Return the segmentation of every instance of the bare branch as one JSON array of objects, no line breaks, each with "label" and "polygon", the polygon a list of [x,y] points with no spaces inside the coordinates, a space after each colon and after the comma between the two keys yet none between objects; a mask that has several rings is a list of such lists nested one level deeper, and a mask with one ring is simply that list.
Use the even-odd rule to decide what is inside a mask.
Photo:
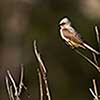
[{"label": "bare branch", "polygon": [[89,88],[89,90],[95,99],[97,100],[97,97],[91,88]]},{"label": "bare branch", "polygon": [[10,95],[10,90],[8,81],[8,77],[6,76],[5,78],[7,90],[9,97]]},{"label": "bare branch", "polygon": [[37,50],[36,41],[36,40],[34,40],[34,49],[36,57],[41,67],[42,66],[41,68],[40,66],[40,68],[43,73],[47,73],[46,69],[41,59],[40,54]]},{"label": "bare branch", "polygon": [[96,25],[95,28],[96,37],[99,49],[100,51],[100,41],[98,28]]},{"label": "bare branch", "polygon": [[[100,52],[100,40],[99,35],[98,28],[99,27],[95,26],[95,30],[96,38],[99,49]],[[96,64],[97,66],[98,64],[97,58],[95,54],[96,53],[92,53],[94,61]]]},{"label": "bare branch", "polygon": [[18,96],[19,96],[22,90],[23,85],[24,87],[23,80],[23,63],[21,66],[21,73],[19,86]]},{"label": "bare branch", "polygon": [[[15,82],[12,76],[13,75],[11,75],[9,70],[7,70],[7,73],[8,75],[12,85],[10,87],[8,81],[8,77],[7,76],[5,77],[6,81],[7,90],[9,95],[9,98],[12,98],[9,100],[20,100],[20,98],[19,97],[22,91],[22,87],[24,87],[26,90],[26,88],[23,83],[23,71],[24,73],[23,65],[21,65],[21,73],[20,80],[19,87],[17,87]],[[13,86],[14,90],[13,92],[12,88]]]},{"label": "bare branch", "polygon": [[40,90],[40,100],[43,100],[43,88],[42,77],[39,69],[37,69],[38,74],[39,78],[39,82]]},{"label": "bare branch", "polygon": [[94,61],[96,64],[97,66],[98,64],[97,58],[95,54],[96,53],[92,53]]},{"label": "bare branch", "polygon": [[89,89],[94,98],[94,100],[99,100],[99,97],[97,89],[96,83],[95,79],[91,80],[93,81],[94,93],[93,91],[90,87]]},{"label": "bare branch", "polygon": [[12,84],[10,87],[10,100],[15,100],[14,97],[12,89]]},{"label": "bare branch", "polygon": [[18,95],[17,87],[13,78],[11,75],[9,70],[7,70],[7,73],[12,83],[15,90],[15,96],[19,96]]},{"label": "bare branch", "polygon": [[97,97],[91,88],[89,88],[90,91],[92,95],[95,99],[93,100],[97,100]]},{"label": "bare branch", "polygon": [[98,98],[98,94],[97,90],[96,83],[95,79],[93,79],[93,83],[94,89],[95,95],[96,93],[97,100],[100,100]]},{"label": "bare branch", "polygon": [[11,87],[13,86],[9,86],[8,79],[7,75],[5,78],[7,90],[9,97],[10,100],[14,100],[14,97],[12,92],[12,88]]},{"label": "bare branch", "polygon": [[81,56],[91,64],[100,72],[100,67],[97,65],[91,60],[79,51],[75,49],[76,54],[77,53]]},{"label": "bare branch", "polygon": [[48,100],[52,100],[51,99],[49,88],[47,78],[43,78],[45,83],[46,93],[46,94],[48,98]]},{"label": "bare branch", "polygon": [[[48,99],[47,100],[51,100],[50,91],[49,91],[48,80],[47,80],[47,71],[46,71],[46,67],[44,66],[43,62],[41,59],[39,52],[37,52],[37,47],[36,47],[36,40],[34,41],[34,51],[35,51],[35,54],[37,58],[40,65],[40,74],[42,74],[42,78],[43,78],[42,84],[39,84],[42,85],[44,80],[44,85],[46,90],[46,95]],[[42,93],[43,93],[41,89],[41,97],[42,97]],[[43,86],[42,86],[43,87]],[[42,88],[41,88],[42,89]]]},{"label": "bare branch", "polygon": [[15,100],[21,100],[18,95],[17,97],[16,95]]}]

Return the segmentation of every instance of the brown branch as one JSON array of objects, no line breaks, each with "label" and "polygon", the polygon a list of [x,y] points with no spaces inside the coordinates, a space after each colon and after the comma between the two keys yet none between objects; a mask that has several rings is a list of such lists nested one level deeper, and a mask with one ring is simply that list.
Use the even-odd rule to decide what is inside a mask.
[{"label": "brown branch", "polygon": [[13,78],[12,75],[11,75],[9,70],[7,70],[7,73],[11,81],[15,91],[15,94],[13,95],[17,96],[18,94],[17,87]]},{"label": "brown branch", "polygon": [[[98,28],[99,27],[95,26],[95,30],[96,38],[99,50],[100,52],[100,41]],[[95,54],[95,53],[92,53],[94,61],[98,66],[98,64],[97,58]]]},{"label": "brown branch", "polygon": [[21,73],[19,86],[18,96],[21,94],[23,86],[25,88],[23,89],[27,89],[28,88],[24,85],[23,80],[23,75],[24,69],[23,68],[23,64],[21,64]]},{"label": "brown branch", "polygon": [[97,97],[98,97],[98,94],[96,84],[96,80],[94,78],[93,81],[94,91]]},{"label": "brown branch", "polygon": [[14,97],[12,88],[12,84],[10,87],[11,99],[11,100],[15,100]]},{"label": "brown branch", "polygon": [[[34,40],[33,44],[34,42],[33,46],[34,45],[33,49],[34,47],[35,54],[38,61],[40,65],[40,69],[41,69],[42,73],[47,73],[46,69],[41,59],[40,53],[38,52],[36,44],[36,40]],[[42,66],[43,67],[41,67],[41,66]]]},{"label": "brown branch", "polygon": [[36,40],[34,40],[32,44],[33,44],[34,48],[33,46],[35,53],[36,57],[41,67],[42,66],[41,68],[40,66],[40,68],[42,72],[43,73],[47,73],[46,69],[41,58],[40,54],[37,49],[36,42]]},{"label": "brown branch", "polygon": [[[50,91],[49,91],[48,80],[47,80],[47,71],[46,71],[46,67],[45,67],[43,62],[40,56],[40,53],[37,51],[36,40],[34,41],[34,51],[35,51],[35,54],[37,58],[40,66],[39,66],[39,69],[40,69],[40,74],[43,74],[41,75],[43,80],[42,82],[40,85],[42,85],[44,81],[44,85],[46,90],[46,95],[48,99],[47,100],[51,100]],[[40,88],[41,92],[42,92],[41,94],[41,97],[42,97],[42,93],[43,93],[42,90]],[[44,94],[43,95],[44,95]]]},{"label": "brown branch", "polygon": [[89,88],[89,90],[93,97],[97,99],[96,95],[95,94],[91,88]]},{"label": "brown branch", "polygon": [[43,86],[41,73],[39,69],[37,69],[38,74],[39,78],[39,82],[40,94],[40,100],[43,100]]},{"label": "brown branch", "polygon": [[[22,91],[22,88],[23,86],[26,90],[26,86],[25,88],[23,82],[23,71],[24,73],[23,65],[21,65],[21,74],[20,78],[19,87],[17,87],[15,81],[12,76],[9,70],[7,70],[7,72],[8,78],[7,76],[5,77],[7,90],[9,97],[10,100],[20,100],[20,98],[19,97]],[[10,79],[11,83],[11,86],[10,86],[8,81],[9,81]],[[13,92],[12,88],[13,86],[14,90]],[[9,80],[8,79],[9,76]]]},{"label": "brown branch", "polygon": [[8,81],[8,77],[6,76],[5,78],[7,90],[9,97],[10,95],[10,90]]},{"label": "brown branch", "polygon": [[93,81],[94,93],[93,91],[90,87],[89,89],[91,93],[94,98],[94,100],[99,100],[98,92],[97,91],[96,80],[95,79],[91,80]]},{"label": "brown branch", "polygon": [[24,87],[23,80],[23,65],[21,65],[21,74],[20,78],[19,89],[18,94],[19,96],[22,90],[23,85]]},{"label": "brown branch", "polygon": [[95,30],[97,42],[98,44],[99,50],[100,52],[100,41],[98,28],[99,27],[95,26]]},{"label": "brown branch", "polygon": [[12,86],[9,86],[8,77],[6,76],[5,78],[7,91],[9,96],[9,100],[14,100],[14,97],[12,91]]},{"label": "brown branch", "polygon": [[96,55],[94,54],[96,53],[92,53],[93,58],[96,65],[98,66],[99,65],[97,59]]},{"label": "brown branch", "polygon": [[46,77],[42,78],[44,79],[46,91],[46,94],[48,98],[48,100],[51,100],[50,91],[49,90],[48,81]]},{"label": "brown branch", "polygon": [[[19,96],[18,96],[18,90],[17,90],[17,87],[16,85],[15,82],[11,74],[11,75],[9,70],[7,70],[7,73],[12,83],[12,86],[10,86],[10,93],[11,93],[11,96],[13,98],[15,96],[15,99],[14,100],[20,100]],[[15,93],[13,93],[13,91],[12,91],[12,86],[14,87]],[[13,96],[13,95],[15,95]],[[13,100],[13,99],[12,100]]]},{"label": "brown branch", "polygon": [[96,64],[90,59],[79,51],[79,50],[74,49],[76,53],[83,57],[83,58],[91,64],[100,72],[100,67]]}]

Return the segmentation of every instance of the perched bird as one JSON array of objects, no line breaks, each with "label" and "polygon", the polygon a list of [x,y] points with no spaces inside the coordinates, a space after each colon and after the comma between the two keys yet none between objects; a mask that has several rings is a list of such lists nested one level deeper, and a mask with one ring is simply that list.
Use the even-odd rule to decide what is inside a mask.
[{"label": "perched bird", "polygon": [[80,47],[86,49],[86,48],[91,51],[98,55],[100,54],[100,52],[97,51],[87,44],[83,42],[83,40],[81,38],[79,33],[77,33],[77,32],[71,25],[71,23],[69,19],[68,18],[64,18],[60,21],[59,25],[60,29],[60,34],[63,40],[65,40],[66,44],[72,47],[72,48],[76,48]]}]

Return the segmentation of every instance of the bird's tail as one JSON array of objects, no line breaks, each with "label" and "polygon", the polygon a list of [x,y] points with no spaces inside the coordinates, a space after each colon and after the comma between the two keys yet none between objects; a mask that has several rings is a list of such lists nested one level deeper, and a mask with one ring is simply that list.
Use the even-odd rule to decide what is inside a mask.
[{"label": "bird's tail", "polygon": [[88,45],[89,44],[83,43],[83,46],[87,48],[89,50],[93,52],[98,55],[100,55],[100,52],[97,51]]}]

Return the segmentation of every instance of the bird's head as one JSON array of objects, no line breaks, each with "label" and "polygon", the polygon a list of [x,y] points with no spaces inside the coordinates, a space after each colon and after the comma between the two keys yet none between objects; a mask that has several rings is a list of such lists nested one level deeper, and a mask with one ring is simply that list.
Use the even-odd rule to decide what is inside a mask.
[{"label": "bird's head", "polygon": [[71,23],[68,18],[64,18],[60,20],[62,21],[59,22],[59,27],[62,29],[70,27]]}]

